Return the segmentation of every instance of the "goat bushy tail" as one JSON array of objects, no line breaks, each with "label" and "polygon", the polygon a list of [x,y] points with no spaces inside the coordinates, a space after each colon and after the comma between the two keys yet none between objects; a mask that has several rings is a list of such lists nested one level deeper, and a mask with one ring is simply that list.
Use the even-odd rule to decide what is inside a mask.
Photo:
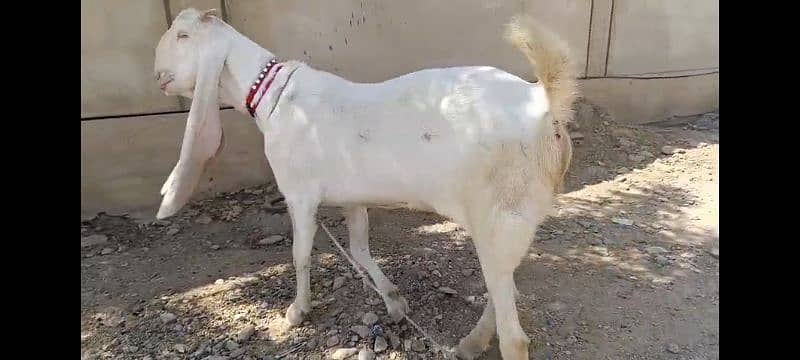
[{"label": "goat bushy tail", "polygon": [[564,177],[571,161],[572,149],[566,126],[572,120],[573,114],[572,106],[578,94],[577,73],[566,43],[549,30],[529,17],[522,15],[517,15],[506,25],[505,39],[524,53],[533,66],[535,75],[546,91],[550,105],[550,109],[555,121],[556,133],[559,134],[560,172],[556,187],[557,192],[562,189]]}]

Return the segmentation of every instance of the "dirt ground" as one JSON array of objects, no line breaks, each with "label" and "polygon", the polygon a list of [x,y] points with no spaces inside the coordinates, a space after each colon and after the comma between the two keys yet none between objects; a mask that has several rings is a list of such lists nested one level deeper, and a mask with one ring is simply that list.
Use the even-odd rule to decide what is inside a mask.
[{"label": "dirt ground", "polygon": [[[536,359],[719,359],[718,112],[646,126],[624,126],[582,102],[574,135],[575,152],[566,190],[559,200],[558,215],[544,222],[516,275],[521,323],[531,340],[530,355]],[[289,218],[274,185],[269,184],[190,204],[179,216],[164,222],[103,214],[81,224],[81,351],[83,359],[329,359],[337,349],[376,350],[378,359],[431,359],[441,357],[408,323],[389,324],[382,301],[366,287],[321,231],[317,232],[311,270],[314,309],[302,326],[288,330],[281,316],[294,298],[295,287]],[[387,276],[397,284],[411,306],[410,316],[441,345],[453,346],[473,328],[486,302],[486,291],[473,245],[460,227],[433,214],[404,211],[370,210],[371,251]],[[319,216],[346,245],[346,230],[339,209],[323,208]],[[481,359],[500,359],[496,339]],[[363,320],[378,314],[378,323],[365,327]]]}]

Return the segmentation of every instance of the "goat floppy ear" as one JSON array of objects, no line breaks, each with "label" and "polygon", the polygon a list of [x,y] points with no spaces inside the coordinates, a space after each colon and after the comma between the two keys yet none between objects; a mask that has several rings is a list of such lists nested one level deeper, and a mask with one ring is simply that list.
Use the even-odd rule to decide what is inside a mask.
[{"label": "goat floppy ear", "polygon": [[161,189],[163,197],[156,218],[161,219],[169,217],[178,212],[190,199],[205,169],[208,162],[220,152],[224,137],[220,119],[218,99],[219,80],[224,64],[226,51],[210,44],[202,50],[199,59],[195,88],[182,143],[179,160]]}]

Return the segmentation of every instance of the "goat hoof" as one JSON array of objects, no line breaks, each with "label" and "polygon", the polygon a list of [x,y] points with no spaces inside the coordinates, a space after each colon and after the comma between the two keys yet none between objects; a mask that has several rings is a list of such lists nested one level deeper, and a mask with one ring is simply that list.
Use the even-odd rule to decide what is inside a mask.
[{"label": "goat hoof", "polygon": [[465,337],[460,340],[458,346],[456,346],[454,350],[455,356],[459,359],[468,360],[472,360],[478,357],[485,351],[487,346],[485,346],[477,341]]},{"label": "goat hoof", "polygon": [[304,312],[294,303],[292,303],[287,310],[285,318],[290,327],[294,327],[299,325],[302,323],[304,316],[306,312]]},{"label": "goat hoof", "polygon": [[393,297],[391,302],[387,303],[387,311],[390,319],[392,323],[397,323],[403,320],[405,316],[410,310],[409,306],[405,298],[401,296],[396,296],[398,297]]}]

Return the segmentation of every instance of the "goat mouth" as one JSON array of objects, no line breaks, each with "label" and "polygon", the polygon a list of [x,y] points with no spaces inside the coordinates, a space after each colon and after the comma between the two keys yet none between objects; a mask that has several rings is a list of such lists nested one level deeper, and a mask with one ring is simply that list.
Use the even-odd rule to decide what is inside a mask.
[{"label": "goat mouth", "polygon": [[170,80],[165,82],[160,85],[160,88],[162,91],[166,89],[166,86],[170,83],[174,81],[174,79],[172,79]]}]

